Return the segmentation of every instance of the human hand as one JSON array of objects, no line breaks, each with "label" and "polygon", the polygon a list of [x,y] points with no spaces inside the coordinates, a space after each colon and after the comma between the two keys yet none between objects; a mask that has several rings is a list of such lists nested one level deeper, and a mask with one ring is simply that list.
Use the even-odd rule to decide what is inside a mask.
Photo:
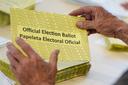
[{"label": "human hand", "polygon": [[27,55],[26,57],[19,49],[18,49],[11,43],[7,43],[7,49],[8,47],[7,55],[10,62],[10,66],[12,71],[17,79],[21,85],[54,85],[55,83],[55,78],[57,71],[57,59],[59,52],[58,50],[54,50],[51,54],[50,56],[50,60],[49,62],[45,62],[31,47],[31,46],[28,45],[23,39],[19,38],[16,41],[16,42]]},{"label": "human hand", "polygon": [[77,22],[77,26],[80,28],[85,29],[87,30],[89,34],[98,33],[105,35],[105,36],[118,38],[118,35],[121,28],[122,30],[125,25],[126,27],[126,23],[125,23],[117,18],[118,17],[113,16],[112,14],[108,12],[104,9],[102,7],[94,6],[87,6],[83,7],[79,9],[75,10],[70,13],[70,15],[75,16],[79,16],[79,15],[84,17],[87,19],[84,21],[79,21]]},{"label": "human hand", "polygon": [[126,10],[128,10],[128,2],[124,2],[126,3],[122,3],[121,6]]}]

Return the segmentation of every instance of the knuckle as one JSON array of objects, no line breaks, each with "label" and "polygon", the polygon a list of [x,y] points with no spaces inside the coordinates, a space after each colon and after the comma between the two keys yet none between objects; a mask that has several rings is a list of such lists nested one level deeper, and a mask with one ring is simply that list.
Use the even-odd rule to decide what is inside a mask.
[{"label": "knuckle", "polygon": [[38,62],[37,61],[37,59],[31,58],[31,62],[34,63]]},{"label": "knuckle", "polygon": [[29,45],[25,44],[23,44],[23,48],[29,51],[30,47]]},{"label": "knuckle", "polygon": [[99,6],[95,7],[95,10],[104,11],[104,8]]},{"label": "knuckle", "polygon": [[17,50],[11,50],[11,53],[14,55],[18,55],[18,54]]},{"label": "knuckle", "polygon": [[103,7],[99,6],[95,6],[96,9],[105,9]]},{"label": "knuckle", "polygon": [[52,57],[56,58],[57,54],[55,52],[54,54],[53,52]]},{"label": "knuckle", "polygon": [[98,6],[97,8],[99,9],[103,9],[103,7]]},{"label": "knuckle", "polygon": [[22,65],[23,67],[28,65],[29,61],[28,59],[24,59],[22,62]]}]

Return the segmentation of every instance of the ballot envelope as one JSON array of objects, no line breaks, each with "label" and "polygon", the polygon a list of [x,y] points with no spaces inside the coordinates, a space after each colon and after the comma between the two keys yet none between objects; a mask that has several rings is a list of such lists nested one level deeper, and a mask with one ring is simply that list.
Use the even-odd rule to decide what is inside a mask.
[{"label": "ballot envelope", "polygon": [[119,39],[115,38],[104,37],[106,38],[104,38],[105,40],[106,46],[108,50],[115,51],[126,51],[127,53],[128,49],[128,45],[126,43]]},{"label": "ballot envelope", "polygon": [[[53,13],[39,12],[22,9],[11,9],[11,31],[12,41],[16,47],[20,49],[23,53],[25,56],[25,54],[16,43],[15,41],[17,37],[20,37],[30,44],[35,51],[47,61],[49,60],[49,56],[52,50],[55,49],[59,49],[60,51],[60,53],[58,57],[58,70],[56,78],[56,82],[60,82],[74,78],[80,76],[85,76],[88,72],[90,68],[91,64],[90,63],[90,57],[88,41],[88,36],[86,31],[78,29],[76,26],[76,22],[79,20],[83,20],[83,18],[66,15],[57,14]],[[17,82],[16,78],[13,75],[9,68],[9,64],[8,60],[2,59],[0,59],[0,70],[7,76],[11,79]]]}]

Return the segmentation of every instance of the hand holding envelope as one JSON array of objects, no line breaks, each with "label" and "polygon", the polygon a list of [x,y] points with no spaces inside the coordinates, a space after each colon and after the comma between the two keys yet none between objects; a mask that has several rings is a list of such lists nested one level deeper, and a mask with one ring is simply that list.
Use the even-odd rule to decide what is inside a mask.
[{"label": "hand holding envelope", "polygon": [[10,65],[12,71],[17,79],[21,85],[54,85],[55,83],[55,79],[57,71],[57,60],[59,59],[57,59],[59,52],[58,50],[55,50],[51,53],[49,62],[45,62],[31,47],[32,46],[30,46],[22,39],[20,38],[16,41],[17,43],[23,50],[27,55],[28,56],[24,56],[24,54],[19,50],[11,43],[8,43],[7,46],[8,50],[7,55],[9,60],[11,64]]},{"label": "hand holding envelope", "polygon": [[115,16],[114,16],[110,13],[106,11],[106,10],[101,7],[93,6],[94,7],[89,6],[87,7],[83,7],[74,11],[70,13],[70,15],[75,16],[79,16],[79,15],[83,16],[88,20],[84,21],[81,21],[77,22],[77,26],[80,28],[85,29],[90,33],[88,34],[98,33],[102,34],[106,36],[111,37],[118,38],[122,40],[126,43],[128,44],[128,40],[127,39],[128,37],[126,36],[128,33],[128,28],[127,30],[128,24],[123,21],[119,19]]}]

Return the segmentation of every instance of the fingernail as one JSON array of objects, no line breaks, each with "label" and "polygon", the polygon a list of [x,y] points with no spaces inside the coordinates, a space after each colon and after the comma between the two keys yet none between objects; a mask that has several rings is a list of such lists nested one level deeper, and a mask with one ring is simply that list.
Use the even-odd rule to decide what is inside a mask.
[{"label": "fingernail", "polygon": [[71,15],[71,13],[68,14]]},{"label": "fingernail", "polygon": [[56,54],[59,54],[60,50],[58,49],[55,50]]},{"label": "fingernail", "polygon": [[80,28],[84,28],[84,26],[83,22],[79,21],[78,21],[76,25]]},{"label": "fingernail", "polygon": [[17,36],[16,41],[18,41],[22,38],[18,37]]},{"label": "fingernail", "polygon": [[16,38],[16,43],[20,43],[23,39],[19,37]]},{"label": "fingernail", "polygon": [[7,42],[6,45],[7,47],[13,44],[11,42]]}]

